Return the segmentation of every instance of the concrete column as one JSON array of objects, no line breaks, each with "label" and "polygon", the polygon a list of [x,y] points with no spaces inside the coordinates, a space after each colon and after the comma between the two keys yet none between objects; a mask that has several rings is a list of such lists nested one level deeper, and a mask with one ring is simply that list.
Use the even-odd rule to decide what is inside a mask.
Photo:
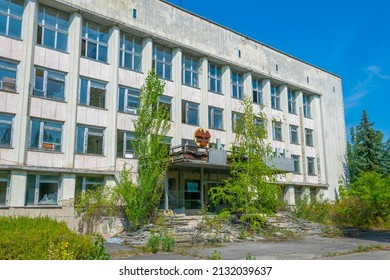
[{"label": "concrete column", "polygon": [[21,207],[25,206],[26,198],[27,174],[27,172],[23,171],[17,171],[13,170],[12,172],[11,170],[10,183],[9,204],[10,207]]},{"label": "concrete column", "polygon": [[284,143],[285,144],[289,145],[290,141],[289,140],[289,126],[287,121],[285,118],[288,114],[288,100],[287,95],[288,89],[286,85],[281,85],[280,87],[279,85],[280,97],[280,107],[283,112],[283,115],[284,119],[281,120],[282,124],[282,139]]},{"label": "concrete column", "polygon": [[25,1],[22,23],[22,33],[23,47],[22,51],[23,55],[18,67],[18,76],[17,87],[19,94],[19,101],[16,115],[14,121],[14,127],[21,129],[14,129],[14,160],[17,164],[22,165],[26,163],[29,134],[28,136],[29,128],[29,120],[30,92],[32,92],[34,73],[34,62],[37,14],[38,14],[38,3],[34,0]]},{"label": "concrete column", "polygon": [[153,48],[153,40],[150,38],[144,38],[142,44],[143,49],[142,52],[142,70],[145,75],[145,77],[152,68]]},{"label": "concrete column", "polygon": [[81,40],[82,18],[78,12],[71,14],[68,41],[69,58],[68,69],[68,73],[66,76],[65,94],[67,103],[66,110],[67,119],[64,125],[63,136],[64,166],[68,168],[73,168],[74,164],[74,159],[76,135],[77,109],[79,86],[79,71],[81,51]]},{"label": "concrete column", "polygon": [[208,126],[208,93],[208,61],[207,57],[204,57],[200,59],[199,64],[200,65],[199,70],[199,86],[201,90],[202,99],[199,110],[200,114],[199,119],[199,123],[200,127],[205,128],[209,127]]},{"label": "concrete column", "polygon": [[230,150],[232,146],[233,137],[231,125],[231,93],[232,89],[231,82],[231,70],[230,66],[227,65],[222,67],[222,93],[224,94],[225,100],[225,107],[223,111],[223,128],[226,132],[226,150]]},{"label": "concrete column", "polygon": [[307,183],[307,169],[305,143],[305,136],[304,123],[303,118],[304,120],[303,111],[303,95],[302,91],[297,91],[297,95],[296,99],[297,109],[299,117],[300,123],[299,127],[300,133],[301,156],[302,168],[301,172],[303,176],[303,181]]},{"label": "concrete column", "polygon": [[63,174],[62,183],[62,200],[74,200],[75,198],[75,191],[76,179],[76,175],[74,174],[65,174],[67,173]]},{"label": "concrete column", "polygon": [[243,81],[244,89],[243,87],[244,96],[248,96],[252,101],[252,74],[249,72],[247,72],[243,74],[243,78],[244,82]]},{"label": "concrete column", "polygon": [[182,50],[179,48],[175,48],[172,53],[173,57],[172,62],[172,77],[174,84],[174,97],[172,101],[172,119],[174,128],[174,132],[173,145],[180,145],[182,136],[181,121],[181,114],[182,114],[181,110],[182,106],[181,107],[182,97],[181,99],[182,93],[182,67],[181,69],[182,63]]},{"label": "concrete column", "polygon": [[272,143],[270,142],[273,141],[272,136],[272,123],[271,104],[271,92],[270,94],[271,83],[269,79],[264,79],[262,82],[263,92],[263,96],[264,106],[263,111],[267,119],[267,137],[268,143]]},{"label": "concrete column", "polygon": [[295,193],[294,186],[285,186],[284,191],[284,201],[290,206],[295,205]]},{"label": "concrete column", "polygon": [[116,161],[117,139],[117,131],[116,127],[117,115],[118,89],[118,79],[119,59],[120,31],[118,27],[114,25],[109,31],[109,37],[108,60],[110,64],[109,73],[109,81],[106,95],[106,99],[108,112],[108,124],[105,130],[105,153],[106,157],[107,165],[111,170],[115,170]]},{"label": "concrete column", "polygon": [[314,125],[314,143],[316,151],[317,165],[316,170],[317,168],[318,183],[327,182],[326,177],[325,163],[324,144],[324,138],[323,140],[324,135],[322,125],[322,120],[320,104],[320,96],[313,98],[312,103],[312,109]]}]

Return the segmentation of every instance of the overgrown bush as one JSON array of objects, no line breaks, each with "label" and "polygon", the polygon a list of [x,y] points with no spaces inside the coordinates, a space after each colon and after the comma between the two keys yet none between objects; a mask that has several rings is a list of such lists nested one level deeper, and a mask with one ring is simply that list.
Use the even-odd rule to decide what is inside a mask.
[{"label": "overgrown bush", "polygon": [[161,249],[166,252],[172,252],[174,249],[176,243],[172,232],[168,232],[167,230],[163,229],[163,230],[151,232],[151,236],[148,240],[148,246],[150,250],[152,253],[156,253]]},{"label": "overgrown bush", "polygon": [[310,200],[308,195],[304,195],[301,199],[297,199],[293,214],[295,217],[305,219],[316,222],[320,223],[324,223],[328,217],[329,211],[331,207],[327,200],[324,200],[322,196],[320,199],[312,199]]},{"label": "overgrown bush", "polygon": [[332,218],[336,223],[353,226],[366,227],[390,227],[390,176],[383,178],[378,173],[372,172],[366,172],[359,177],[355,182],[351,184],[351,188],[347,189],[343,186],[340,187],[340,201],[335,206],[332,213]]},{"label": "overgrown bush", "polygon": [[28,218],[30,217],[0,217],[0,259],[7,260],[41,260],[58,259],[62,260],[71,259],[77,260],[92,259],[108,259],[109,256],[103,245],[103,239],[99,237],[87,235],[80,235],[70,230],[64,222],[59,222],[46,217]]},{"label": "overgrown bush", "polygon": [[80,216],[87,227],[87,233],[95,233],[96,225],[100,222],[102,217],[107,217],[122,216],[121,210],[119,193],[117,187],[96,186],[96,188],[90,190],[86,190],[86,193],[77,192],[76,196],[75,207],[76,213]]}]

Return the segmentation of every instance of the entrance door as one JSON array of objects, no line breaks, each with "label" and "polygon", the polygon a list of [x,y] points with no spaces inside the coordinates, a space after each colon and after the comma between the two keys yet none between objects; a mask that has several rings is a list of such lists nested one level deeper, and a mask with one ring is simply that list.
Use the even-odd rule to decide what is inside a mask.
[{"label": "entrance door", "polygon": [[185,208],[188,209],[201,209],[201,200],[200,193],[201,195],[200,188],[200,181],[198,180],[186,180],[185,185],[185,190],[184,194],[185,202]]}]

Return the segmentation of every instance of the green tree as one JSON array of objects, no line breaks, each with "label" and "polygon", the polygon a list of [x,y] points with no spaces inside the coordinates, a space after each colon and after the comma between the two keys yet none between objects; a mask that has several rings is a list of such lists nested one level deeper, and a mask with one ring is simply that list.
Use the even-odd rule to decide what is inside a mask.
[{"label": "green tree", "polygon": [[168,165],[168,159],[169,150],[166,144],[164,144],[164,138],[170,128],[170,113],[167,108],[159,104],[159,98],[163,95],[165,83],[160,80],[155,72],[151,71],[148,75],[143,86],[141,87],[139,116],[134,122],[135,131],[134,133],[136,139],[133,144],[138,163],[137,174],[137,184],[130,179],[131,171],[124,167],[120,177],[119,189],[121,193],[126,206],[125,211],[126,215],[134,228],[151,221],[155,216],[163,190],[164,182],[164,178]]},{"label": "green tree", "polygon": [[385,176],[390,176],[390,138],[388,138],[388,140],[384,143],[383,143],[380,155],[381,171],[382,171],[381,173]]},{"label": "green tree", "polygon": [[252,227],[256,228],[262,224],[263,220],[262,214],[267,213],[274,213],[280,202],[279,200],[280,188],[275,184],[276,178],[276,169],[267,165],[267,158],[271,155],[271,150],[269,146],[266,142],[267,136],[267,121],[264,113],[256,114],[254,113],[251,99],[246,95],[242,103],[244,113],[239,118],[235,126],[236,135],[234,144],[232,148],[230,177],[225,181],[225,185],[218,186],[210,189],[210,201],[216,205],[222,203],[228,205],[228,211],[241,214],[242,219],[248,222]]},{"label": "green tree", "polygon": [[382,145],[382,141],[383,135],[381,132],[374,129],[374,123],[369,121],[367,114],[365,110],[363,110],[361,120],[356,129],[356,136],[354,148],[354,152],[356,157],[356,162],[357,176],[364,172],[371,171],[380,172],[380,156]]},{"label": "green tree", "polygon": [[347,142],[347,158],[349,173],[349,178],[351,182],[354,182],[357,178],[358,177],[356,164],[355,145],[355,132],[354,127],[351,127],[350,130],[351,142]]}]

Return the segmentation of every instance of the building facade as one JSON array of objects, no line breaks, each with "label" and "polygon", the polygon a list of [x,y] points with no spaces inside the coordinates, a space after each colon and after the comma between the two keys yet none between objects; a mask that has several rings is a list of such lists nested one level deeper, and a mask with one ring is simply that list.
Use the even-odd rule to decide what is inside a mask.
[{"label": "building facade", "polygon": [[[136,156],[132,148],[134,126],[132,121],[137,117],[140,89],[148,72],[153,69],[165,83],[165,92],[159,103],[169,108],[171,115],[171,128],[167,136],[173,152],[175,148],[180,147],[179,157],[174,157],[166,178],[166,188],[161,207],[195,209],[207,202],[207,190],[222,181],[229,173],[225,162],[216,160],[229,150],[234,140],[234,123],[242,110],[241,104],[244,94],[252,96],[254,109],[259,111],[262,105],[268,120],[268,140],[273,148],[277,163],[287,174],[280,182],[284,190],[283,199],[294,205],[296,198],[305,194],[318,197],[321,193],[333,201],[337,195],[338,180],[344,176],[344,161],[346,141],[341,79],[337,76],[166,2],[155,0],[114,0],[110,1],[60,0],[0,0],[0,215],[47,215],[67,220],[71,227],[74,214],[72,205],[76,195],[98,184],[113,185],[125,162],[136,169]],[[194,145],[194,133],[200,127],[208,130],[213,149],[205,149],[206,157],[201,159],[186,157],[183,147]]]}]

